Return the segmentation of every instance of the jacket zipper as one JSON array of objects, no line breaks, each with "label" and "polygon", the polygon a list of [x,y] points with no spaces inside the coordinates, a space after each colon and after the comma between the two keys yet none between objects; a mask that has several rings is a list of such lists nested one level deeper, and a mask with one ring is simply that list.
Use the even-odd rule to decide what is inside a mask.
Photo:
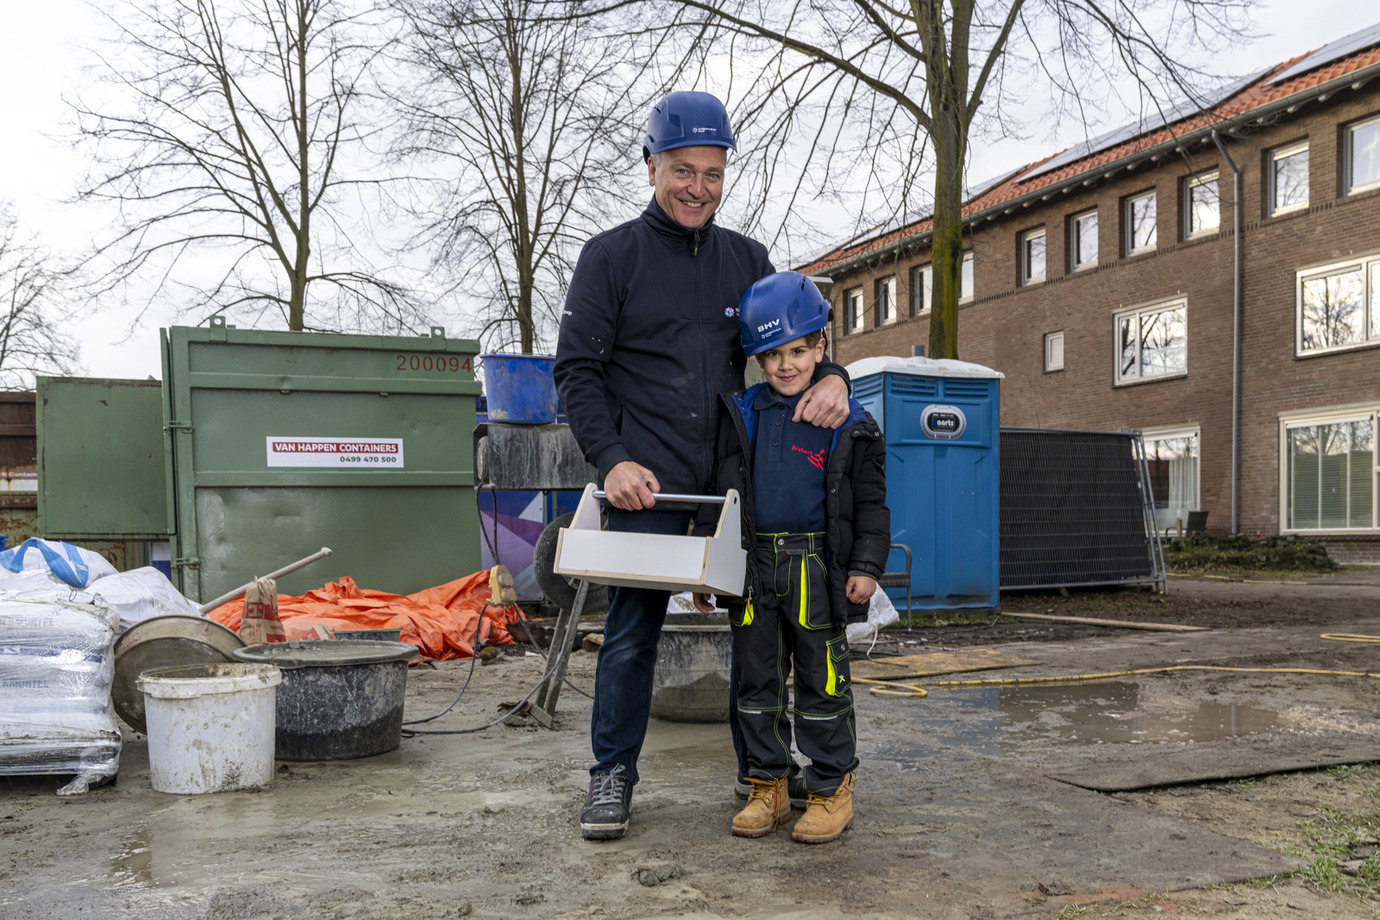
[{"label": "jacket zipper", "polygon": [[[701,228],[696,228],[691,234],[692,258],[694,265],[693,320],[699,340],[700,370],[702,380],[708,382],[711,378],[710,374],[708,348],[701,300],[702,280],[702,266],[697,259],[701,238]],[[699,433],[701,442],[713,442],[718,394],[710,393],[707,400],[700,403]],[[706,460],[702,458],[698,474],[700,482],[708,483],[713,473],[714,461],[712,450]]]}]

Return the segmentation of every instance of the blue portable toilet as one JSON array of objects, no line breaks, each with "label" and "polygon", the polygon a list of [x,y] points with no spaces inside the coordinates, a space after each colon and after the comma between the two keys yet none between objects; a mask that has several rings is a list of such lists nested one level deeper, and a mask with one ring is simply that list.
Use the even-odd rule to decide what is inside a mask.
[{"label": "blue portable toilet", "polygon": [[[855,398],[872,414],[882,429],[887,450],[886,475],[893,543],[908,545],[912,553],[911,597],[914,609],[993,608],[999,603],[999,466],[999,386],[1003,373],[964,361],[925,358],[873,357],[849,364]],[[904,571],[904,554],[893,549],[887,572]],[[887,588],[899,611],[905,607],[905,589]]]}]

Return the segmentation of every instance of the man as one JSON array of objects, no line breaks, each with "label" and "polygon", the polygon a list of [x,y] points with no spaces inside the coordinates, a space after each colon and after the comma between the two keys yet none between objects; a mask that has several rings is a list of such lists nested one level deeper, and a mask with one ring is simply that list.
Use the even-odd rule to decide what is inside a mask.
[{"label": "man", "polygon": [[[594,237],[584,246],[571,280],[560,330],[554,376],[571,428],[588,461],[597,467],[609,500],[608,525],[611,530],[685,535],[691,508],[658,506],[654,493],[704,493],[711,476],[718,393],[742,389],[745,358],[739,343],[737,303],[751,284],[774,271],[763,245],[712,223],[723,193],[728,151],[737,149],[725,107],[714,95],[678,91],[665,97],[651,112],[643,151],[655,197],[640,217]],[[626,832],[639,753],[646,733],[657,644],[667,608],[668,592],[620,587],[610,590],[610,608],[597,666],[591,737],[596,762],[580,820],[582,835],[591,839],[618,838]],[[796,418],[823,427],[838,427],[848,416],[848,380],[837,365],[825,364],[797,408]],[[735,748],[742,749],[734,722]]]}]

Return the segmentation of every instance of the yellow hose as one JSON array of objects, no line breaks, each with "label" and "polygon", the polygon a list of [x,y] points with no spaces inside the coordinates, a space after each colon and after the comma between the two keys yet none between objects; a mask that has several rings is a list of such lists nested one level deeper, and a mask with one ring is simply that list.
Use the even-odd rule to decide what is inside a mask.
[{"label": "yellow hose", "polygon": [[870,693],[881,696],[895,696],[907,698],[923,698],[928,696],[928,691],[918,685],[898,682],[857,678],[854,683],[870,685]]},{"label": "yellow hose", "polygon": [[1363,643],[1380,643],[1380,636],[1361,634],[1326,633],[1321,635],[1322,639],[1337,641]]}]

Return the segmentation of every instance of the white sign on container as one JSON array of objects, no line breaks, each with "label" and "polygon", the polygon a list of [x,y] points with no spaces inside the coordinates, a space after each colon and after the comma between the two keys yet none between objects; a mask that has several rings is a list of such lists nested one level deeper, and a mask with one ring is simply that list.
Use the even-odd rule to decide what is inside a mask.
[{"label": "white sign on container", "polygon": [[377,438],[302,437],[283,437],[267,436],[267,466],[273,467],[391,468],[398,469],[404,466],[403,439]]}]

